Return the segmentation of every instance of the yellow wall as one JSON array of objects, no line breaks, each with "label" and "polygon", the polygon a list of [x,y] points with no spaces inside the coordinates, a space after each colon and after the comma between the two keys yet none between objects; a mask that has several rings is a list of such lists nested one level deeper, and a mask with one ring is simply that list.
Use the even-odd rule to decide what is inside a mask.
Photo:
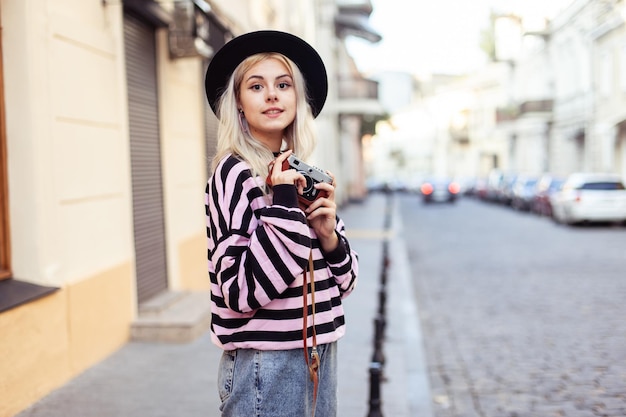
[{"label": "yellow wall", "polygon": [[182,242],[179,246],[178,254],[180,265],[181,289],[188,290],[210,290],[210,283],[208,273],[206,235],[200,234]]},{"label": "yellow wall", "polygon": [[68,324],[68,333],[70,352],[70,364],[73,371],[79,372],[94,364],[128,341],[130,333],[130,324],[134,316],[133,309],[134,303],[133,276],[131,264],[127,263],[114,268],[82,282],[69,286],[67,304],[69,313]]},{"label": "yellow wall", "polygon": [[67,291],[59,291],[53,295],[11,310],[0,315],[0,373],[0,417],[9,417],[59,385],[71,377],[69,362],[69,346],[67,322]]},{"label": "yellow wall", "polygon": [[128,340],[134,300],[132,267],[129,262],[68,286],[51,295],[0,314],[0,417],[12,416],[115,351]]}]

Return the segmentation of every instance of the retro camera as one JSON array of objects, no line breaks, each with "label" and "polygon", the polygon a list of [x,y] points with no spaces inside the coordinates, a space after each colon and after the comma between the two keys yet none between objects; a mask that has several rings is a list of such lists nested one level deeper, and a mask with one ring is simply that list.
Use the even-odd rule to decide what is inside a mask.
[{"label": "retro camera", "polygon": [[[286,160],[283,166],[283,170],[288,169],[294,169],[305,177],[306,183],[301,196],[299,196],[300,202],[306,206],[310,205],[314,201],[325,193],[315,188],[314,185],[318,183],[325,182],[332,185],[333,180],[330,176],[320,169],[314,166],[306,164],[294,155],[292,153]],[[284,168],[286,164],[288,168]]]},{"label": "retro camera", "polygon": [[[304,187],[302,195],[298,195],[298,200],[302,209],[307,207],[318,198],[326,196],[326,192],[315,188],[315,184],[323,182],[332,184],[334,179],[319,168],[307,164],[294,155],[292,153],[287,159],[283,161],[282,170],[294,169],[305,177],[306,184]],[[270,174],[265,181],[271,186]]]}]

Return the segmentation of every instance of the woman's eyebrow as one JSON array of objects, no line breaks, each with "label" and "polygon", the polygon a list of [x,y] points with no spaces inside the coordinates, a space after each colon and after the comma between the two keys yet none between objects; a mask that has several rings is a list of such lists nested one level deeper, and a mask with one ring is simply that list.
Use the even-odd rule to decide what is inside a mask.
[{"label": "woman's eyebrow", "polygon": [[253,75],[249,76],[246,80],[247,81],[249,81],[253,79],[258,79],[263,80],[264,78],[263,76],[259,75]]},{"label": "woman's eyebrow", "polygon": [[[251,75],[245,80],[248,81],[249,81],[253,79],[257,79],[264,80],[264,77],[260,75]],[[276,80],[284,78],[292,78],[290,74],[283,74],[281,75],[280,75],[275,78]]]}]

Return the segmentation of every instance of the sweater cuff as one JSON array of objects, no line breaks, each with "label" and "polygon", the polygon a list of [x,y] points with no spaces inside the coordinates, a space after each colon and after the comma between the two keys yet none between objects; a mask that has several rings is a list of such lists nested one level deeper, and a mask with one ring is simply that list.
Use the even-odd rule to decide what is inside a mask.
[{"label": "sweater cuff", "polygon": [[345,258],[347,254],[347,246],[344,239],[342,235],[336,231],[335,232],[338,238],[338,244],[336,248],[330,252],[326,252],[321,249],[325,259],[329,264],[337,264],[342,262]]},{"label": "sweater cuff", "polygon": [[298,208],[297,190],[295,185],[287,184],[279,184],[272,187],[273,193],[273,204],[283,206],[289,208]]}]

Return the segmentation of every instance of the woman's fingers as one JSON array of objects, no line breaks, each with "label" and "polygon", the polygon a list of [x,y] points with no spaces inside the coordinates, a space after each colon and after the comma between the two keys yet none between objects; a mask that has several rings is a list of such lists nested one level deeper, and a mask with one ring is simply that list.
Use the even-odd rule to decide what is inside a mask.
[{"label": "woman's fingers", "polygon": [[283,163],[292,152],[290,149],[281,154],[275,159],[271,168],[271,181],[273,185],[284,184],[294,184],[298,189],[299,193],[301,193],[306,183],[304,176],[293,169],[285,170],[283,172]]},{"label": "woman's fingers", "polygon": [[[294,184],[297,188],[298,194],[302,195],[304,189],[307,185],[307,181],[303,174],[294,169],[288,169],[283,171],[283,164],[293,152],[291,150],[287,150],[276,157],[270,168],[271,174],[271,181],[273,185],[282,184]],[[336,184],[335,176],[330,172],[326,172],[332,179],[332,184],[321,182],[314,185],[317,190],[321,191],[323,196],[312,203],[310,207],[310,211],[315,210],[325,204],[319,200],[325,199],[331,202],[330,205],[334,206],[334,192]]]},{"label": "woman's fingers", "polygon": [[336,214],[336,210],[334,207],[324,206],[319,206],[315,208],[311,205],[306,210],[307,214],[307,218],[312,219],[319,217],[323,217],[334,218]]},{"label": "woman's fingers", "polygon": [[282,167],[284,162],[292,152],[291,150],[287,150],[277,156],[273,163],[272,170],[272,176],[280,174],[283,170]]}]

